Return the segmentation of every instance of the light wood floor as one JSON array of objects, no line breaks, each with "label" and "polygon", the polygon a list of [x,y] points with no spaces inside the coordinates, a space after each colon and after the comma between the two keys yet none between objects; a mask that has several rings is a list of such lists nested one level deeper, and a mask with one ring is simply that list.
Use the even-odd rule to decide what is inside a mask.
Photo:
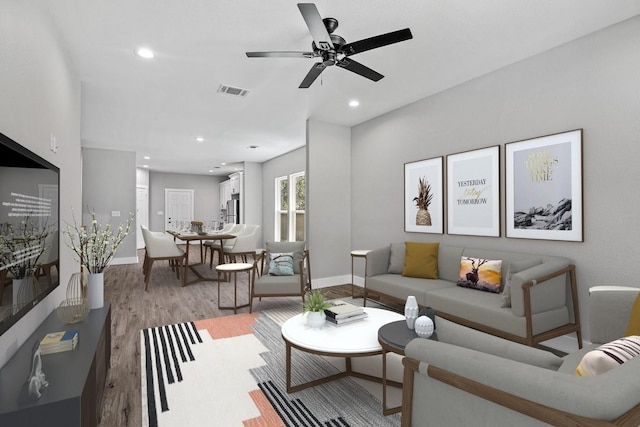
[{"label": "light wood floor", "polygon": [[[104,427],[121,426],[141,426],[140,363],[140,330],[150,327],[229,315],[233,314],[233,310],[218,310],[217,285],[215,281],[198,283],[183,287],[169,267],[167,262],[155,262],[147,292],[144,291],[142,268],[143,251],[139,251],[139,265],[110,266],[105,272],[105,300],[112,304],[112,348],[111,367],[108,375],[100,426]],[[329,298],[340,298],[351,295],[351,285],[342,285],[325,289]],[[246,303],[248,299],[248,283],[246,274],[238,274],[239,303]],[[225,306],[233,299],[232,284],[226,282],[221,289],[221,298]],[[216,275],[205,266],[200,266],[198,270],[209,275]],[[199,255],[193,245],[190,254],[191,259],[199,259]],[[250,308],[239,309],[238,313],[247,313]]]}]

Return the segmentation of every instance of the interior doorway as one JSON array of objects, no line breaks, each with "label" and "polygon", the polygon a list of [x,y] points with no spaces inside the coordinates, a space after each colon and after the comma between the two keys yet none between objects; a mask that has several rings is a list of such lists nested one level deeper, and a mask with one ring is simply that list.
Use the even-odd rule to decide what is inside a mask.
[{"label": "interior doorway", "polygon": [[176,228],[185,228],[187,223],[188,223],[194,219],[194,189],[165,189],[165,230],[168,230]]},{"label": "interior doorway", "polygon": [[141,249],[144,248],[144,241],[141,230],[141,226],[149,227],[149,193],[148,186],[144,185],[137,185],[136,212],[136,235],[137,249]]}]

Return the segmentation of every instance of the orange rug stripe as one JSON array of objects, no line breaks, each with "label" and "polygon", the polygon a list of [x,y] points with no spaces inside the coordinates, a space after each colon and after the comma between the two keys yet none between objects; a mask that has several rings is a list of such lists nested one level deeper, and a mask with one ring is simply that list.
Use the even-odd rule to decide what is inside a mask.
[{"label": "orange rug stripe", "polygon": [[255,325],[255,319],[259,316],[256,312],[251,314],[247,313],[245,314],[241,314],[229,316],[225,316],[216,318],[194,321],[197,330],[201,330],[206,329],[211,337],[214,339],[227,338],[243,335],[252,334],[253,332],[252,326]]},{"label": "orange rug stripe", "polygon": [[250,392],[250,396],[261,414],[262,416],[243,421],[243,425],[246,427],[286,427],[270,403],[264,395],[261,390],[257,389]]}]

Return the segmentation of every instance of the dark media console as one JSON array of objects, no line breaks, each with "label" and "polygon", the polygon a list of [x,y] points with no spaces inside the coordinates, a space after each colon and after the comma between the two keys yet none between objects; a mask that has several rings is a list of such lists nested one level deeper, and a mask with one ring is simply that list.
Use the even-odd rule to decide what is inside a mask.
[{"label": "dark media console", "polygon": [[[106,301],[103,308],[91,310],[87,318],[82,322],[74,324],[64,324],[53,311],[0,371],[0,426],[52,425],[69,427],[76,426],[88,427],[97,426],[102,405],[107,374],[110,366],[111,346],[111,306]],[[79,342],[75,350],[42,355],[42,369],[49,384],[38,401],[19,404],[20,391],[30,374],[33,344],[47,333],[69,329],[79,329]]]}]

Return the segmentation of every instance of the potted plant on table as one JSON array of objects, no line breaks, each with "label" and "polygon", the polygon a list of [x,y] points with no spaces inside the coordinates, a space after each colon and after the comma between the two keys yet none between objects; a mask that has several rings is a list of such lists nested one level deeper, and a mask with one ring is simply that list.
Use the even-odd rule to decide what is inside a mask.
[{"label": "potted plant on table", "polygon": [[324,310],[330,308],[331,304],[327,300],[324,294],[323,295],[318,289],[308,292],[305,302],[303,305],[303,312],[307,314],[306,321],[309,326],[313,328],[323,327],[326,317]]},{"label": "potted plant on table", "polygon": [[91,224],[87,227],[78,225],[74,217],[74,226],[68,225],[65,233],[69,238],[68,247],[73,250],[78,257],[81,265],[89,274],[87,288],[88,305],[90,309],[103,307],[104,301],[104,277],[103,273],[114,257],[119,246],[128,235],[135,214],[130,213],[125,223],[114,229],[111,224],[101,225],[97,220],[95,211],[89,211],[91,218]]}]

